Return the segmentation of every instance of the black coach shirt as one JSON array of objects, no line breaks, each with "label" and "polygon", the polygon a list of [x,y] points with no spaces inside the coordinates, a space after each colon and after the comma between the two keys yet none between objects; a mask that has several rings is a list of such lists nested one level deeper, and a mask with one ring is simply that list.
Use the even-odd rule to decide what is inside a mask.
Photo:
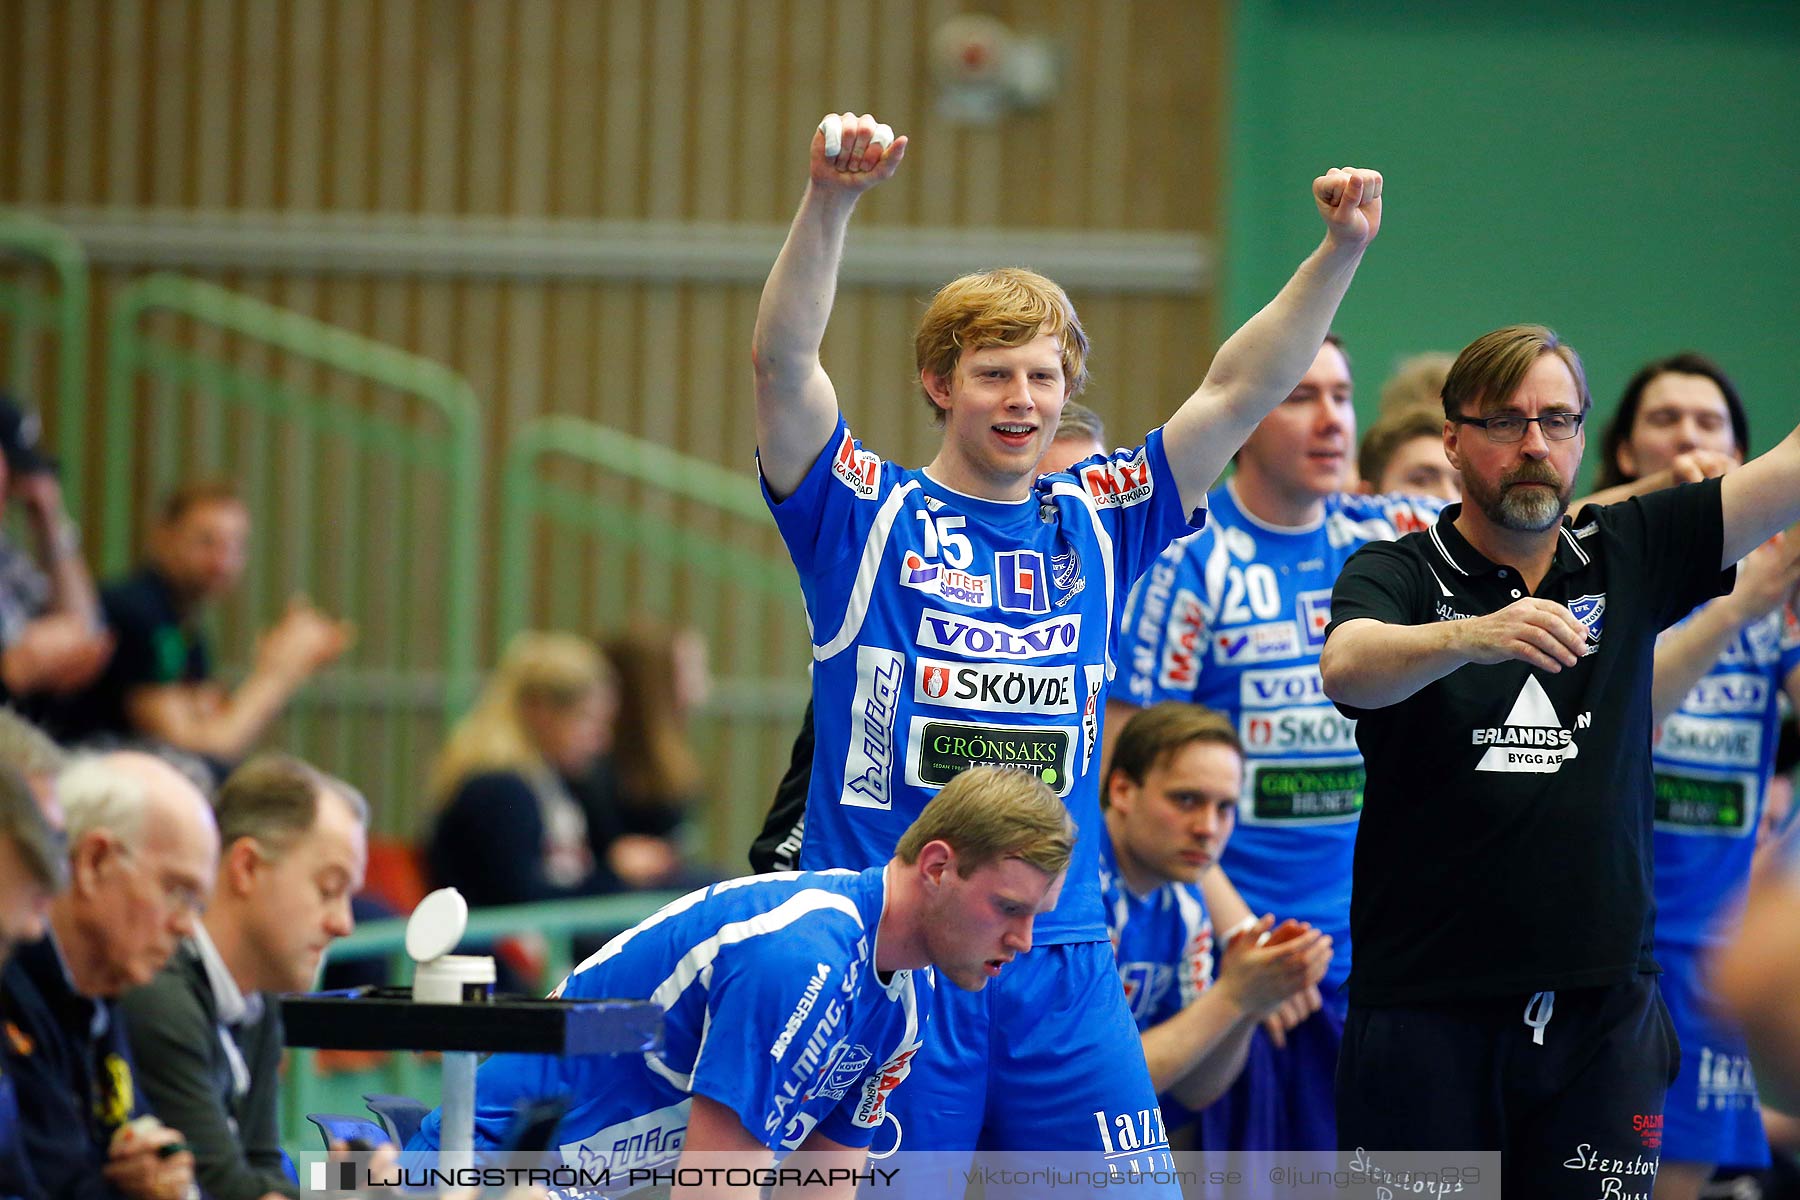
[{"label": "black coach shirt", "polygon": [[[1730,589],[1734,572],[1716,570],[1722,551],[1721,487],[1716,479],[1582,512],[1582,524],[1562,523],[1552,566],[1533,595],[1565,604],[1588,629],[1587,655],[1575,666],[1552,674],[1518,662],[1463,666],[1394,705],[1370,711],[1338,705],[1358,722],[1357,739],[1366,763],[1366,790],[1354,861],[1350,1000],[1361,1005],[1408,1004],[1613,984],[1656,969],[1653,959],[1651,689],[1654,638],[1701,603]],[[1432,529],[1357,550],[1335,584],[1328,637],[1343,622],[1364,617],[1402,626],[1477,617],[1498,611],[1527,594],[1516,567],[1483,558],[1453,527],[1461,505],[1450,505]]]}]

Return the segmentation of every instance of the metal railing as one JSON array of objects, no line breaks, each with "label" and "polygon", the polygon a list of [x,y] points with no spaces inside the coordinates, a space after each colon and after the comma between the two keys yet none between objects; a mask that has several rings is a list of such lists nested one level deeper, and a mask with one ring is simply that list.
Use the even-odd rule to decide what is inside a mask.
[{"label": "metal railing", "polygon": [[350,778],[384,802],[377,809],[410,834],[411,799],[447,719],[471,699],[477,678],[481,455],[475,394],[460,375],[438,363],[211,284],[159,273],[122,290],[111,312],[106,358],[101,561],[111,574],[130,565],[133,513],[147,513],[172,483],[221,474],[237,480],[257,525],[245,586],[219,606],[223,657],[234,662],[293,593],[306,593],[328,611],[356,621],[361,635],[349,655],[292,703],[282,739],[296,752]]},{"label": "metal railing", "polygon": [[805,697],[809,639],[796,576],[753,477],[581,419],[554,415],[521,424],[511,439],[502,472],[496,644],[531,624],[595,633],[647,615],[700,630],[724,667],[712,702],[695,722],[694,738],[710,765],[708,791],[715,803],[709,827],[714,858],[741,855],[780,776]]}]

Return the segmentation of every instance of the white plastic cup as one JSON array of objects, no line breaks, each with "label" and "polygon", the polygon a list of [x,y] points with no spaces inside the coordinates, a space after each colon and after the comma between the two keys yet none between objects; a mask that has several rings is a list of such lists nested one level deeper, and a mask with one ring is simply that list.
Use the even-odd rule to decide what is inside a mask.
[{"label": "white plastic cup", "polygon": [[494,958],[488,956],[445,955],[416,965],[411,998],[418,1003],[454,1004],[492,1002],[496,974]]}]

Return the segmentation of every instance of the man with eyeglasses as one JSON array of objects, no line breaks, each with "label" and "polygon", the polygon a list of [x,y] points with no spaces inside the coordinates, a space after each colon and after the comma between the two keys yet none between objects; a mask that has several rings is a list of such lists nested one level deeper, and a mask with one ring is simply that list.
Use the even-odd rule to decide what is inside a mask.
[{"label": "man with eyeglasses", "polygon": [[194,1161],[180,1134],[143,1113],[115,998],[155,977],[183,937],[192,934],[203,900],[213,888],[219,838],[208,801],[188,779],[157,758],[142,753],[122,752],[77,760],[59,775],[56,786],[68,838],[68,885],[50,905],[47,937],[18,951],[0,981],[0,1068],[13,1079],[19,1101],[24,1147],[39,1195],[88,1200],[182,1200],[194,1191]]},{"label": "man with eyeglasses", "polygon": [[1564,519],[1582,453],[1589,396],[1579,356],[1547,328],[1515,325],[1480,337],[1461,353],[1443,388],[1446,453],[1463,478],[1465,503],[1448,507],[1431,530],[1359,550],[1337,581],[1321,669],[1326,694],[1356,720],[1368,778],[1354,871],[1351,923],[1357,951],[1337,1082],[1340,1146],[1380,1150],[1500,1150],[1507,1194],[1546,1199],[1648,1193],[1658,1165],[1663,1097],[1678,1062],[1676,1038],[1656,985],[1652,943],[1652,655],[1656,634],[1731,586],[1733,563],[1800,515],[1800,431],[1730,475],[1584,511],[1579,525]]}]

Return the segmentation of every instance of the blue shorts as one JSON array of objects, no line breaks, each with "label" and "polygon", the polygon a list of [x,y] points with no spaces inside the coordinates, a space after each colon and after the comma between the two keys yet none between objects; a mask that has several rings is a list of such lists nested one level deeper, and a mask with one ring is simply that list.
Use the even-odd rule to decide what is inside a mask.
[{"label": "blue shorts", "polygon": [[1755,1083],[1742,1034],[1709,1010],[1702,970],[1702,950],[1658,944],[1655,957],[1665,971],[1659,980],[1663,999],[1682,1043],[1680,1072],[1665,1098],[1663,1157],[1665,1161],[1705,1163],[1727,1166],[1764,1167],[1770,1160]]},{"label": "blue shorts", "polygon": [[1226,1093],[1199,1114],[1198,1144],[1201,1149],[1253,1151],[1337,1149],[1334,1082],[1344,1025],[1341,1011],[1330,1003],[1287,1033],[1287,1047],[1278,1050],[1260,1026],[1252,1036],[1242,1073]]},{"label": "blue shorts", "polygon": [[[1015,961],[980,993],[964,992],[940,977],[935,991],[920,993],[921,1006],[931,1008],[924,1044],[903,1084],[889,1097],[887,1126],[877,1130],[870,1154],[878,1161],[893,1151],[1009,1151],[1091,1155],[1088,1170],[1149,1171],[1170,1169],[1168,1141],[1135,1026],[1129,1013],[1109,942],[1038,946]],[[1133,1195],[1163,1195],[1152,1188],[1132,1191]]]}]

